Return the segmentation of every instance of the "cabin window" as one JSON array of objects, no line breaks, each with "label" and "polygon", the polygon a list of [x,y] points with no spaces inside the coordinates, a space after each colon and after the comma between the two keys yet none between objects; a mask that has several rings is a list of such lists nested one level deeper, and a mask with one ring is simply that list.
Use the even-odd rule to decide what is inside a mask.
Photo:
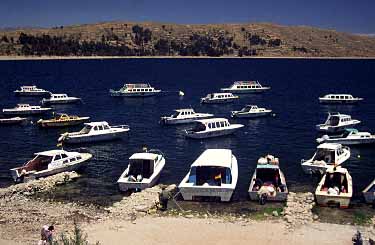
[{"label": "cabin window", "polygon": [[135,159],[131,159],[129,163],[129,176],[131,175],[135,177],[136,177],[139,175],[140,175],[144,178],[150,178],[151,176],[154,172],[154,160]]},{"label": "cabin window", "polygon": [[67,158],[68,157],[64,152],[62,155],[61,153],[61,158]]},{"label": "cabin window", "polygon": [[105,125],[102,127],[106,130],[110,129],[111,128],[107,125]]},{"label": "cabin window", "polygon": [[223,127],[225,127],[225,122],[223,120],[221,123],[220,121],[220,126]]},{"label": "cabin window", "polygon": [[220,128],[220,122],[216,122],[215,125],[216,123],[216,128]]},{"label": "cabin window", "polygon": [[61,155],[56,155],[54,159],[54,161],[60,160],[62,158]]},{"label": "cabin window", "polygon": [[83,158],[81,156],[77,156],[76,158],[77,160],[81,160]]},{"label": "cabin window", "polygon": [[206,126],[202,123],[198,122],[192,130],[193,132],[197,132],[204,131],[206,130]]},{"label": "cabin window", "polygon": [[97,125],[96,127],[95,125],[94,130],[94,131],[98,131],[99,130]]},{"label": "cabin window", "polygon": [[215,186],[221,186],[221,184],[230,184],[232,180],[231,179],[231,172],[229,168],[223,167],[200,166],[196,167],[194,172],[192,167],[191,173],[189,178],[189,182],[194,180],[193,176],[194,176],[193,174],[195,171],[195,183],[197,185],[203,185],[207,183],[208,185]]}]

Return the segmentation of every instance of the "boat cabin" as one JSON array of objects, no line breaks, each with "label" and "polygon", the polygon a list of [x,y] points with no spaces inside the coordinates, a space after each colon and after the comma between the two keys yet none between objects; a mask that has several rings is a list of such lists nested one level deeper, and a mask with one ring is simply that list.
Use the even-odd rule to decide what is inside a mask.
[{"label": "boat cabin", "polygon": [[346,175],[347,171],[346,169],[338,167],[339,168],[333,168],[327,169],[326,173],[325,174],[325,180],[322,186],[320,191],[327,192],[328,195],[340,195],[340,193],[348,193],[348,180]]},{"label": "boat cabin", "polygon": [[243,109],[242,108],[240,112],[247,112],[254,111],[259,109],[261,109],[257,107],[259,106],[253,105],[246,105]]},{"label": "boat cabin", "polygon": [[51,94],[50,100],[51,99],[64,99],[68,98],[67,94]]},{"label": "boat cabin", "polygon": [[140,83],[138,84],[125,84],[124,86],[124,90],[126,90],[128,92],[150,92],[154,91],[154,88],[149,84],[144,84]]},{"label": "boat cabin", "polygon": [[345,154],[341,144],[327,143],[323,143],[317,147],[317,150],[313,158],[313,161],[323,161],[327,163],[328,164],[333,164],[338,162],[338,158],[339,158]]},{"label": "boat cabin", "polygon": [[212,99],[223,99],[232,98],[234,97],[232,93],[212,93],[214,94],[209,94],[208,93],[207,98]]},{"label": "boat cabin", "polygon": [[325,125],[336,126],[340,125],[341,124],[346,124],[348,122],[352,121],[352,119],[350,115],[341,114],[337,113],[338,114],[329,114],[327,121],[326,120]]},{"label": "boat cabin", "polygon": [[158,160],[158,155],[153,153],[134,153],[129,159],[129,169],[128,176],[132,176],[137,180],[145,178],[147,179],[151,177],[153,175],[156,163],[159,159]]},{"label": "boat cabin", "polygon": [[325,99],[340,100],[352,100],[353,98],[353,96],[349,94],[329,94],[324,96]]},{"label": "boat cabin", "polygon": [[186,116],[190,116],[195,114],[195,113],[193,109],[177,109],[179,110],[175,110],[175,113],[170,117],[173,118],[177,118],[183,116],[181,117]]},{"label": "boat cabin", "polygon": [[239,89],[251,89],[262,88],[262,85],[257,81],[236,81],[232,86],[232,88]]},{"label": "boat cabin", "polygon": [[85,125],[83,129],[79,132],[82,134],[87,134],[91,132],[98,132],[103,131],[111,129],[110,128],[109,124],[107,122],[103,121],[104,122],[95,122],[87,123],[83,124]]},{"label": "boat cabin", "polygon": [[195,127],[191,130],[194,132],[198,132],[202,131],[211,130],[229,127],[230,125],[230,124],[227,119],[223,118],[218,118],[214,119],[197,120],[196,123]]}]

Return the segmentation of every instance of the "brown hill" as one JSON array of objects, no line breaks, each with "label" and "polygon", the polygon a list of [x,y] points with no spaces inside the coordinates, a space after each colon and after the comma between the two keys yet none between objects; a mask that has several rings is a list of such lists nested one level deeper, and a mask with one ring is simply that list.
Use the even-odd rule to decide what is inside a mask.
[{"label": "brown hill", "polygon": [[266,23],[238,24],[212,24],[200,25],[122,22],[106,22],[106,23],[66,26],[52,28],[26,29],[0,31],[0,55],[51,55],[74,56],[109,55],[132,56],[152,56],[156,55],[175,56],[264,56],[278,57],[289,56],[295,57],[299,56],[312,57],[375,57],[375,38],[370,36],[357,35],[304,26],[284,26]]}]

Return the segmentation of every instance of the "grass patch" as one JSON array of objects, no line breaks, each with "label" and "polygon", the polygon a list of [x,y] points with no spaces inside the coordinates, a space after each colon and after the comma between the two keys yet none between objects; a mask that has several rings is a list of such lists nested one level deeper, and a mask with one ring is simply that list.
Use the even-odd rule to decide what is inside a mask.
[{"label": "grass patch", "polygon": [[367,215],[363,212],[359,211],[355,211],[354,214],[354,224],[357,225],[366,225],[370,223],[371,219],[371,217]]}]

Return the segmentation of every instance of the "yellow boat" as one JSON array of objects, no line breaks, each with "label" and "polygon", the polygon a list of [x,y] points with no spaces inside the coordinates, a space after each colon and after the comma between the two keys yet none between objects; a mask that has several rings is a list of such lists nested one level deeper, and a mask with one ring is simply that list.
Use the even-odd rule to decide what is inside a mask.
[{"label": "yellow boat", "polygon": [[63,114],[57,114],[53,117],[55,118],[45,120],[43,119],[38,120],[37,123],[40,126],[45,128],[50,127],[62,127],[78,125],[83,123],[89,120],[91,118],[89,117],[81,117],[73,115]]}]

